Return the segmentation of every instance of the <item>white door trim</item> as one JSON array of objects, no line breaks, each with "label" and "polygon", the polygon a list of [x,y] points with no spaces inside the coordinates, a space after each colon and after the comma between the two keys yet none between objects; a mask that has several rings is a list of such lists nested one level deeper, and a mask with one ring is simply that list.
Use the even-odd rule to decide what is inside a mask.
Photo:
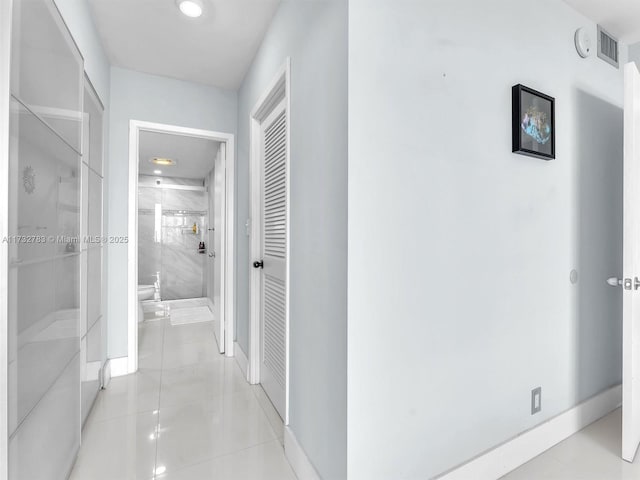
[{"label": "white door trim", "polygon": [[[0,239],[8,236],[9,232],[9,139],[10,104],[10,88],[12,5],[12,0],[0,2]],[[0,480],[8,480],[8,302],[8,254],[8,242],[0,242]]]},{"label": "white door trim", "polygon": [[286,187],[286,297],[285,320],[285,349],[286,353],[285,376],[285,413],[284,424],[289,425],[290,355],[290,216],[290,133],[291,129],[290,94],[290,59],[288,56],[284,64],[256,103],[250,114],[250,266],[250,314],[248,376],[250,384],[260,384],[260,295],[255,294],[260,291],[260,272],[251,265],[261,254],[261,226],[258,220],[261,214],[260,183],[261,178],[260,171],[261,152],[260,137],[260,125],[274,106],[284,99],[286,107],[286,135],[287,139],[285,167],[286,173],[285,183]]},{"label": "white door trim", "polygon": [[138,221],[137,210],[139,133],[143,131],[173,134],[215,140],[226,144],[226,220],[224,266],[222,273],[223,281],[226,285],[224,302],[225,356],[233,357],[234,351],[235,285],[235,234],[234,230],[235,220],[235,188],[235,138],[233,134],[134,120],[130,120],[129,137],[129,177],[128,222],[129,239],[128,246],[128,344],[127,373],[134,373],[138,367],[138,301],[137,296],[138,274],[138,242],[137,235]]}]

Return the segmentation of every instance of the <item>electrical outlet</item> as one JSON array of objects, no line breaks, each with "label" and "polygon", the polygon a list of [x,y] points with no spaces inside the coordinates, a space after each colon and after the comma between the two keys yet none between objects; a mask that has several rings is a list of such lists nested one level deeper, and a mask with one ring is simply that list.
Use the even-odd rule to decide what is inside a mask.
[{"label": "electrical outlet", "polygon": [[537,387],[531,391],[531,414],[533,415],[541,411],[541,387]]}]

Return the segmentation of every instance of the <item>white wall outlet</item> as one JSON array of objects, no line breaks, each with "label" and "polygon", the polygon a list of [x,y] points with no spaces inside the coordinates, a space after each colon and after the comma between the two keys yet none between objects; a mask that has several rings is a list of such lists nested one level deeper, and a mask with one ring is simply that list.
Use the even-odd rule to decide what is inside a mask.
[{"label": "white wall outlet", "polygon": [[533,415],[541,411],[541,387],[537,387],[531,391],[531,414]]}]

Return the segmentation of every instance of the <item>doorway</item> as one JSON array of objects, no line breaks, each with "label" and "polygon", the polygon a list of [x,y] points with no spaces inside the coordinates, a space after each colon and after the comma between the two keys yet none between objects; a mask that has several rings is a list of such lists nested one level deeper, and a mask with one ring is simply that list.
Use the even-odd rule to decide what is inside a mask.
[{"label": "doorway", "polygon": [[[235,258],[234,253],[234,135],[225,133],[131,120],[130,125],[129,158],[129,212],[128,275],[128,351],[126,373],[134,373],[138,368],[138,324],[140,315],[139,284],[153,287],[152,296],[154,300],[182,301],[181,295],[191,297],[196,290],[200,292],[197,296],[206,299],[209,288],[206,284],[209,278],[208,270],[215,265],[210,261],[214,257],[219,260],[215,266],[219,268],[220,284],[225,286],[224,295],[213,310],[218,310],[221,333],[216,334],[227,356],[233,356]],[[200,180],[191,181],[175,179],[162,186],[162,180],[149,179],[150,188],[159,187],[153,194],[162,196],[163,191],[192,192],[201,192],[202,210],[180,207],[163,209],[162,202],[154,202],[154,208],[148,213],[154,217],[153,235],[162,249],[170,239],[162,233],[172,229],[176,252],[182,252],[181,233],[186,241],[196,242],[193,249],[200,256],[195,258],[202,266],[198,283],[195,277],[193,282],[176,282],[175,272],[176,262],[164,261],[166,268],[162,268],[163,262],[161,254],[154,279],[152,274],[143,280],[138,273],[140,245],[138,191],[140,186],[141,170],[140,164],[141,148],[141,137],[150,134],[173,135],[183,139],[192,139],[219,142],[218,156],[222,159],[219,163],[219,168],[224,168],[224,181],[220,188],[223,195],[225,208],[222,212],[219,234],[224,238],[224,246],[219,252],[206,247],[205,241],[209,238],[209,221],[206,179],[209,174],[202,175]],[[162,170],[162,163],[173,159],[154,156],[157,161],[151,167],[153,172]],[[214,171],[214,157],[210,161],[210,170]],[[165,219],[164,213],[173,217]],[[182,291],[186,288],[191,289],[186,293]]]},{"label": "doorway", "polygon": [[290,158],[290,94],[290,62],[289,58],[251,112],[251,174],[251,222],[250,237],[252,268],[250,290],[251,314],[250,325],[249,379],[251,384],[260,384],[285,423],[288,424],[289,386],[289,334],[290,316],[289,312],[290,270],[289,254],[290,228],[290,190],[289,186]]}]

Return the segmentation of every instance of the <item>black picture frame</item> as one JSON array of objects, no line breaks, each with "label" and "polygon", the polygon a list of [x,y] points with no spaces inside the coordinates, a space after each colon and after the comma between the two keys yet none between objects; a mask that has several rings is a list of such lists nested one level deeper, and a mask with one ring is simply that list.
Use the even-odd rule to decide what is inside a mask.
[{"label": "black picture frame", "polygon": [[545,160],[555,159],[555,98],[520,84],[512,86],[512,152],[515,153]]}]

